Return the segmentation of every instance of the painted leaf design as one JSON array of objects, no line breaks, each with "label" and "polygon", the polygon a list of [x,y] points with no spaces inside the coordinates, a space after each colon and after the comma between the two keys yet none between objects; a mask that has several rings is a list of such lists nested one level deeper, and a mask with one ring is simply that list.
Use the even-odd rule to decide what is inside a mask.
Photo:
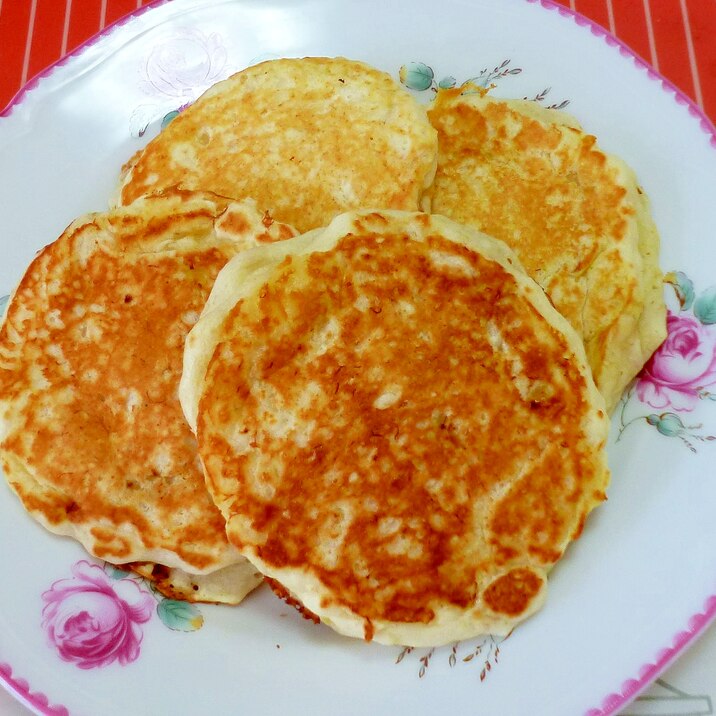
[{"label": "painted leaf design", "polygon": [[105,570],[109,577],[115,580],[120,580],[128,577],[129,573],[113,565],[106,563]]},{"label": "painted leaf design", "polygon": [[693,283],[686,274],[680,271],[672,272],[665,274],[664,281],[673,287],[682,310],[688,310],[694,302],[694,292]]},{"label": "painted leaf design", "polygon": [[402,66],[399,71],[399,77],[401,82],[410,89],[418,91],[423,91],[429,89],[432,85],[434,78],[434,73],[432,68],[422,63],[412,62]]},{"label": "painted leaf design", "polygon": [[438,86],[441,89],[449,89],[455,87],[457,82],[456,77],[448,76],[443,78],[439,81]]},{"label": "painted leaf design", "polygon": [[674,413],[667,412],[657,417],[659,418],[655,425],[658,431],[663,435],[669,437],[673,437],[678,435],[684,431],[684,426],[680,418]]},{"label": "painted leaf design", "polygon": [[691,441],[709,442],[716,441],[716,436],[699,434],[693,431],[703,428],[703,424],[688,425],[684,425],[680,417],[673,413],[667,412],[660,415],[652,414],[644,416],[648,424],[655,426],[660,433],[667,437],[677,437],[685,444],[692,453],[696,453],[697,449]]},{"label": "painted leaf design", "polygon": [[708,325],[716,323],[716,285],[703,292],[695,301],[693,305],[693,310],[694,314],[702,324]]},{"label": "painted leaf design", "polygon": [[197,630],[203,626],[204,619],[199,610],[196,606],[190,603],[171,599],[164,599],[157,605],[157,613],[162,622],[169,628],[173,630],[187,632]]},{"label": "painted leaf design", "polygon": [[165,129],[168,124],[176,117],[181,113],[177,110],[174,110],[167,113],[163,118],[161,122],[161,130]]}]

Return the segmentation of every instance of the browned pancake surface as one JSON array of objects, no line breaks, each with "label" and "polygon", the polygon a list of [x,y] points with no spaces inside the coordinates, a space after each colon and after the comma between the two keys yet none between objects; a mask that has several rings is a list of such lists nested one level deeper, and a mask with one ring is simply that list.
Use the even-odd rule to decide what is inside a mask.
[{"label": "browned pancake surface", "polygon": [[658,236],[649,215],[648,203],[631,170],[620,160],[599,149],[595,137],[583,131],[570,116],[525,102],[496,100],[479,92],[461,94],[462,89],[440,92],[428,115],[439,136],[439,156],[436,177],[430,192],[433,210],[503,240],[517,253],[528,274],[543,287],[555,305],[583,339],[596,382],[612,410],[623,390],[664,337],[664,312],[658,264]]},{"label": "browned pancake surface", "polygon": [[[430,623],[442,607],[514,617],[527,613],[544,587],[546,569],[560,557],[568,541],[578,535],[587,512],[603,498],[606,473],[599,450],[604,442],[587,433],[591,406],[584,366],[574,359],[572,342],[544,319],[503,265],[426,229],[424,243],[405,233],[375,233],[381,213],[361,225],[360,218],[334,249],[287,258],[259,291],[240,300],[228,314],[205,381],[199,409],[198,436],[211,490],[228,519],[228,537],[267,574],[281,582],[285,574],[299,570],[318,580],[325,589],[320,608],[342,607],[370,622]],[[433,220],[424,216],[416,222],[429,226]],[[306,597],[288,580],[295,596]]]},{"label": "browned pancake surface", "polygon": [[387,74],[363,63],[342,58],[312,58],[271,60],[249,67],[213,87],[175,119],[143,151],[131,160],[123,176],[118,203],[125,205],[146,192],[174,185],[210,191],[237,198],[252,197],[275,217],[303,231],[326,225],[335,215],[350,208],[381,207],[416,210],[434,174],[437,145],[434,129],[429,125],[424,108]]},{"label": "browned pancake surface", "polygon": [[279,225],[265,230],[255,209],[209,195],[171,192],[137,202],[129,208],[82,218],[36,257],[14,295],[0,333],[0,389],[3,424],[1,448],[4,473],[27,509],[51,530],[77,537],[93,555],[115,563],[150,560],[196,572],[205,572],[243,560],[225,538],[225,521],[206,491],[194,436],[184,420],[177,394],[185,337],[199,315],[219,270],[244,242],[255,242],[255,237],[280,238]]}]

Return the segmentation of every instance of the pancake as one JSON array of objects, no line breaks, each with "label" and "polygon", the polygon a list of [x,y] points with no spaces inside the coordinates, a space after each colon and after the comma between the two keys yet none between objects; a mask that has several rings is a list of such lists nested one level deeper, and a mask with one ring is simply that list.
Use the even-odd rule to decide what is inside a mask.
[{"label": "pancake", "polygon": [[155,562],[172,571],[165,583],[171,594],[206,600],[236,602],[260,582],[260,576],[226,540],[225,523],[206,490],[194,437],[184,419],[177,395],[185,336],[198,317],[218,272],[230,257],[248,246],[293,236],[293,230],[258,212],[253,202],[234,203],[218,196],[172,191],[142,199],[126,208],[80,218],[34,259],[12,297],[0,333],[0,456],[7,481],[31,515],[53,532],[74,537],[94,556],[115,564]]},{"label": "pancake", "polygon": [[207,574],[191,574],[177,568],[170,568],[163,565],[149,562],[136,562],[125,566],[152,583],[156,589],[168,598],[191,602],[236,604],[262,581],[262,577],[248,560],[242,559],[235,563]]},{"label": "pancake", "polygon": [[608,476],[604,449],[608,428],[604,401],[594,385],[580,339],[504,244],[439,216],[407,212],[375,211],[340,215],[329,226],[281,243],[250,250],[232,259],[218,277],[203,315],[187,337],[180,397],[187,419],[195,427],[209,491],[226,518],[228,538],[285,596],[342,634],[388,644],[439,645],[487,632],[504,634],[540,607],[545,597],[548,571],[580,533],[590,510],[604,499]]},{"label": "pancake", "polygon": [[595,138],[582,130],[576,120],[564,112],[542,108],[532,101],[494,99],[482,91],[467,92],[459,89],[440,91],[428,115],[439,136],[439,156],[436,177],[430,191],[432,210],[503,240],[516,252],[528,273],[543,287],[554,304],[583,339],[596,383],[612,412],[623,391],[666,336],[661,270],[658,265],[659,240],[646,197],[633,172],[622,160],[599,149]]},{"label": "pancake", "polygon": [[421,197],[434,176],[437,148],[436,135],[422,106],[387,74],[365,64],[341,58],[275,59],[250,67],[217,84],[173,120],[146,148],[131,159],[123,171],[117,204],[124,205],[151,191],[176,185],[189,189],[207,190],[235,198],[252,197],[276,218],[303,231],[326,225],[338,212],[372,206],[411,210],[421,209]]}]

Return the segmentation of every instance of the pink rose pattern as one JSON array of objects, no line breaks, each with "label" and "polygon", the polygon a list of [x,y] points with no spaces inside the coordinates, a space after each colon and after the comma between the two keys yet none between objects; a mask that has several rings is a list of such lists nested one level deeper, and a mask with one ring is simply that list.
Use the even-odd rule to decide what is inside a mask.
[{"label": "pink rose pattern", "polygon": [[215,33],[207,35],[197,29],[185,28],[156,43],[142,60],[140,87],[143,92],[152,98],[152,102],[135,107],[130,118],[130,134],[135,137],[142,137],[152,122],[161,118],[161,129],[213,84],[228,77],[233,72],[228,62],[228,54],[221,37]]},{"label": "pink rose pattern", "polygon": [[[694,442],[716,442],[716,436],[703,433],[703,423],[686,423],[679,414],[693,412],[701,401],[716,401],[716,393],[710,390],[716,383],[716,287],[709,288],[697,296],[691,279],[684,272],[670,272],[665,277],[665,283],[673,289],[672,305],[667,312],[667,337],[646,364],[633,385],[623,397],[619,416],[620,426],[617,441],[631,424],[644,421],[664,436],[677,438],[692,452],[697,453]],[[640,402],[662,412],[629,417],[631,398],[634,394]]]},{"label": "pink rose pattern", "polygon": [[42,596],[44,604],[42,615],[42,625],[46,632],[50,643],[64,661],[72,662],[82,669],[102,667],[117,661],[123,666],[138,659],[143,634],[140,625],[147,622],[153,614],[156,601],[132,579],[121,579],[113,582],[100,567],[83,560],[76,563],[72,569],[72,578],[57,581]]},{"label": "pink rose pattern", "polygon": [[169,97],[184,103],[195,99],[212,84],[226,77],[229,71],[227,67],[227,52],[219,35],[213,33],[208,36],[196,29],[187,28],[176,32],[173,36],[153,46],[144,62],[142,88],[147,94]]},{"label": "pink rose pattern", "polygon": [[667,338],[650,359],[637,380],[636,389],[639,400],[657,409],[670,407],[678,411],[693,411],[704,389],[716,383],[716,326],[703,324],[694,316],[689,313],[673,313],[669,310],[667,320]]}]

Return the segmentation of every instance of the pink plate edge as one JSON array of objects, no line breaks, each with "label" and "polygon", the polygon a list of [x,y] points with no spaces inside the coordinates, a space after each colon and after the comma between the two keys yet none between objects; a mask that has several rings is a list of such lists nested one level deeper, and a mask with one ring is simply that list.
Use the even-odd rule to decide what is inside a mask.
[{"label": "pink plate edge", "polygon": [[680,656],[683,651],[701,636],[716,617],[716,595],[711,595],[706,601],[702,612],[692,616],[689,620],[687,629],[679,632],[673,637],[671,647],[660,649],[653,663],[645,663],[640,667],[637,678],[632,678],[623,682],[619,692],[612,693],[602,699],[601,707],[589,709],[583,716],[609,716],[614,714],[633,700],[642,692]]},{"label": "pink plate edge", "polygon": [[13,676],[12,667],[8,664],[4,662],[0,662],[0,680],[8,692],[24,705],[43,716],[69,716],[69,711],[65,706],[59,705],[51,705],[46,695],[40,692],[32,692],[30,686],[26,680],[19,677]]},{"label": "pink plate edge", "polygon": [[[610,693],[602,699],[600,707],[588,709],[583,716],[612,716],[636,698],[686,650],[706,629],[716,618],[716,595],[711,595],[706,600],[703,612],[694,615],[689,619],[687,629],[679,632],[672,638],[672,646],[660,649],[654,661],[643,664],[638,671],[638,677],[625,680],[622,684],[619,691]],[[576,11],[566,7],[552,0],[525,0],[528,2],[538,4],[544,9],[557,12],[561,16],[570,19],[579,26],[589,29],[593,35],[602,39],[611,47],[617,49],[622,56],[633,61],[635,66],[646,73],[649,79],[660,83],[663,90],[672,95],[678,104],[686,107],[690,115],[697,120],[702,131],[708,135],[711,147],[716,148],[716,126],[699,106],[681,90],[644,60],[627,45],[600,25]]]},{"label": "pink plate edge", "polygon": [[0,118],[10,116],[14,109],[18,105],[26,98],[27,94],[37,88],[40,81],[48,77],[59,67],[63,66],[72,59],[81,55],[89,48],[119,28],[150,10],[172,1],[170,0],[153,0],[153,1],[117,19],[79,45],[71,52],[60,58],[34,76],[23,85],[0,113]]},{"label": "pink plate edge", "polygon": [[617,49],[622,56],[633,61],[635,66],[646,73],[649,79],[660,83],[664,91],[673,95],[678,105],[686,107],[690,115],[698,120],[701,130],[709,136],[711,146],[716,149],[716,126],[700,107],[687,95],[669,80],[657,71],[631,48],[600,25],[576,11],[568,8],[552,0],[525,0],[532,4],[537,4],[550,11],[557,11],[560,16],[568,18],[575,22],[578,26],[589,29],[593,35],[602,39],[611,47]]},{"label": "pink plate edge", "polygon": [[[622,684],[619,692],[613,692],[603,698],[600,707],[587,709],[583,716],[612,716],[634,699],[644,690],[689,646],[697,639],[716,618],[716,594],[707,598],[703,611],[694,615],[689,619],[687,629],[676,634],[672,640],[672,646],[660,650],[652,663],[644,663],[640,668],[638,677],[625,680]],[[639,56],[633,50],[603,27],[578,12],[559,4],[553,0],[524,0],[574,21],[578,26],[588,28],[592,34],[604,40],[609,46],[617,49],[623,57],[630,58],[638,69],[645,71],[650,80],[660,82],[662,89],[673,96],[677,104],[686,107],[690,115],[698,120],[701,130],[709,136],[710,145],[716,149],[716,126],[693,100]],[[23,101],[28,93],[36,88],[41,80],[51,75],[57,67],[62,66],[82,53],[119,27],[150,10],[165,4],[172,0],[156,0],[118,19],[85,41],[70,53],[55,62],[29,80],[13,97],[8,104],[0,113],[0,118],[9,116],[15,107]],[[50,705],[47,697],[41,692],[31,692],[29,684],[23,679],[13,677],[11,665],[0,661],[0,680],[5,688],[19,700],[35,710],[43,716],[70,716],[67,708],[61,705]]]}]

